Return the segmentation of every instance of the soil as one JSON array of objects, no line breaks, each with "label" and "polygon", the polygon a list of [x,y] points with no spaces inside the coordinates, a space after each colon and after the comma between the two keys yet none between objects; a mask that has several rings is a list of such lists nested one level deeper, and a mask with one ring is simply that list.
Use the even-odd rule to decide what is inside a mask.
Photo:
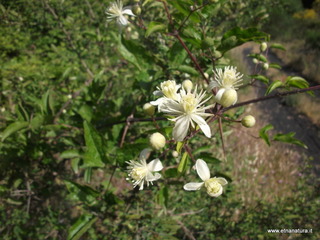
[{"label": "soil", "polygon": [[[297,150],[305,156],[310,159],[314,170],[317,176],[320,176],[320,128],[314,124],[312,122],[308,117],[298,112],[296,108],[291,106],[288,106],[283,99],[278,98],[258,103],[257,106],[264,114],[266,121],[272,124],[276,133],[285,133],[294,132],[296,133],[295,137],[305,143],[308,147],[308,150],[301,147],[291,145],[289,146]],[[248,68],[248,74],[254,74],[255,66],[251,59],[246,56],[253,52],[253,45],[247,44],[242,46],[242,60]],[[293,71],[290,66],[286,66],[280,70],[288,76],[301,76],[301,74]],[[283,66],[281,60],[273,53],[269,51],[268,56],[269,61]],[[257,92],[258,96],[263,96],[266,90],[262,88],[257,88]],[[316,97],[320,97],[320,91],[315,92]],[[311,86],[316,84],[308,79]]]}]

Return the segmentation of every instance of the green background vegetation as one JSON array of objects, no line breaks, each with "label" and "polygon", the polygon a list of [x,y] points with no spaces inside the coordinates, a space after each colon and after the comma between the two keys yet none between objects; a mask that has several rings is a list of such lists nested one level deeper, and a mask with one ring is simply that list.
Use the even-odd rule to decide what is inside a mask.
[{"label": "green background vegetation", "polygon": [[[204,191],[186,192],[182,190],[183,183],[197,177],[193,170],[187,170],[192,174],[179,176],[173,168],[162,172],[165,178],[143,191],[132,190],[132,186],[126,179],[126,161],[136,159],[142,149],[148,146],[148,136],[156,130],[147,122],[133,123],[122,141],[127,117],[145,118],[142,109],[143,103],[153,100],[152,92],[161,81],[172,79],[182,82],[184,72],[190,75],[194,83],[203,84],[201,79],[184,50],[174,38],[165,34],[149,32],[145,38],[145,30],[132,26],[121,30],[113,23],[107,24],[105,10],[110,2],[93,0],[74,1],[66,0],[7,0],[0,3],[0,133],[0,239],[191,239],[192,234],[196,239],[289,239],[319,239],[319,189],[309,161],[287,163],[288,159],[280,154],[286,146],[272,146],[264,152],[265,162],[257,163],[258,153],[246,153],[242,151],[246,142],[234,139],[232,129],[228,124],[223,125],[227,138],[234,148],[227,149],[226,161],[222,160],[221,141],[218,133],[211,142],[201,135],[192,138],[193,153],[195,157],[204,159],[215,174],[226,177],[230,182],[220,198],[210,198]],[[212,50],[214,57],[235,47],[240,42],[221,41],[221,36],[232,27],[262,27],[276,39],[284,42],[290,41],[303,30],[303,51],[319,54],[319,1],[315,2],[313,12],[304,12],[297,1],[252,1],[219,1],[201,10],[201,14],[194,14],[183,28],[182,36],[193,52],[201,53]],[[154,1],[147,1],[142,7],[144,21],[167,23],[162,4]],[[190,6],[190,1],[168,1],[176,21],[181,22]],[[267,229],[278,229],[313,228],[313,234],[268,234]],[[163,154],[154,153],[153,158],[161,156],[165,165],[178,165],[168,149],[176,147],[171,144]],[[212,62],[205,55],[198,54],[201,66],[211,74]],[[161,130],[167,137],[171,136],[168,122],[158,121]],[[273,167],[275,171],[285,169],[281,174],[288,176],[283,184],[282,176],[270,173]],[[244,108],[228,114],[230,118],[238,118],[243,112]],[[218,67],[230,62],[224,57],[215,63]],[[262,147],[257,150],[261,154],[266,147],[260,138]],[[264,173],[259,176],[255,175],[256,171]]]}]

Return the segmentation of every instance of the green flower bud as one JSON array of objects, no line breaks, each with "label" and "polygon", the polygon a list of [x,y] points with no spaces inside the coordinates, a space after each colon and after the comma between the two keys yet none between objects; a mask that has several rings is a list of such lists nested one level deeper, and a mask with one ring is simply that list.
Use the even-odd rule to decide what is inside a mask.
[{"label": "green flower bud", "polygon": [[267,70],[269,68],[269,64],[268,63],[264,63],[263,65],[263,69]]},{"label": "green flower bud", "polygon": [[204,75],[206,78],[207,79],[209,79],[209,74],[205,72]]},{"label": "green flower bud", "polygon": [[254,64],[258,64],[259,62],[259,60],[255,58],[252,59],[254,60],[252,60]]},{"label": "green flower bud", "polygon": [[166,140],[165,138],[161,133],[157,132],[155,133],[154,133],[150,136],[149,140],[150,144],[155,150],[159,150],[165,146]]},{"label": "green flower bud", "polygon": [[152,104],[148,103],[146,103],[145,105],[144,103],[143,109],[144,113],[149,116],[153,116],[155,112],[155,108]]},{"label": "green flower bud", "polygon": [[256,121],[254,117],[252,115],[248,115],[244,117],[241,121],[242,125],[245,127],[250,128],[254,126]]},{"label": "green flower bud", "polygon": [[139,5],[134,5],[132,8],[132,12],[136,15],[140,15],[141,13],[141,9]]},{"label": "green flower bud", "polygon": [[263,53],[267,48],[267,43],[266,42],[262,42],[260,46],[260,49]]},{"label": "green flower bud", "polygon": [[191,92],[191,91],[193,87],[193,82],[192,84],[191,80],[187,79],[183,81],[182,86],[187,92]]},{"label": "green flower bud", "polygon": [[222,96],[219,102],[223,107],[228,107],[235,104],[237,100],[237,94],[236,90],[232,89],[229,89],[225,91]]}]

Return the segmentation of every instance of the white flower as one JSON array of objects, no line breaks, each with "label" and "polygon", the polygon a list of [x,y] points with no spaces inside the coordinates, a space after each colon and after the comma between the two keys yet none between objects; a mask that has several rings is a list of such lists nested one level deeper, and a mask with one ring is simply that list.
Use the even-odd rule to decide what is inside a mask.
[{"label": "white flower", "polygon": [[113,21],[111,20],[116,19],[118,25],[122,26],[126,26],[128,24],[128,20],[127,19],[124,15],[128,15],[135,16],[132,11],[131,8],[132,7],[124,7],[123,9],[123,4],[121,0],[118,0],[118,1],[111,3],[110,7],[106,10],[108,21]]},{"label": "white flower", "polygon": [[[215,75],[214,80],[210,82],[209,87],[210,90],[216,87],[220,88],[219,89],[215,97],[215,100],[219,103],[225,91],[231,89],[237,90],[239,86],[243,85],[241,84],[243,75],[238,72],[236,67],[229,66],[225,66],[224,70],[220,69],[218,69],[215,71],[213,71]],[[235,100],[232,105],[234,105],[237,101],[237,95],[235,99]]]},{"label": "white flower", "polygon": [[163,102],[161,109],[161,111],[171,116],[174,116],[175,118],[169,120],[176,122],[173,131],[173,138],[177,141],[183,141],[187,134],[190,125],[195,128],[194,122],[199,125],[200,128],[209,139],[211,136],[211,131],[209,126],[204,118],[213,115],[205,112],[205,110],[210,108],[214,105],[210,105],[206,107],[202,107],[203,104],[210,99],[210,97],[204,100],[203,99],[205,96],[205,92],[201,91],[198,95],[196,86],[194,93],[188,92],[182,89],[179,94],[179,102],[171,99]]},{"label": "white flower", "polygon": [[199,190],[203,185],[207,188],[207,193],[212,197],[217,197],[221,195],[223,191],[223,185],[225,185],[228,183],[226,179],[221,177],[218,177],[210,178],[210,172],[208,167],[205,161],[198,159],[196,162],[196,170],[199,176],[203,181],[203,182],[198,183],[194,182],[188,183],[184,185],[184,189],[188,191],[194,191]]},{"label": "white flower", "polygon": [[143,190],[144,184],[146,181],[147,186],[154,181],[155,181],[161,178],[161,174],[157,173],[153,173],[153,172],[157,172],[163,170],[163,166],[160,160],[159,159],[155,159],[150,162],[147,165],[146,160],[150,154],[151,150],[151,149],[146,148],[141,152],[139,157],[139,161],[135,161],[131,160],[126,162],[130,165],[126,168],[130,171],[129,172],[128,176],[132,178],[133,186],[135,187],[139,185],[140,186],[139,190]]},{"label": "white flower", "polygon": [[170,99],[179,101],[180,100],[180,96],[177,92],[181,86],[179,83],[178,86],[174,80],[168,80],[166,81],[165,81],[160,84],[160,89],[158,86],[157,89],[159,90],[154,91],[153,94],[157,96],[161,96],[161,98],[160,98],[155,101],[149,102],[153,105],[158,106],[158,110],[161,111],[162,104],[167,100]]}]

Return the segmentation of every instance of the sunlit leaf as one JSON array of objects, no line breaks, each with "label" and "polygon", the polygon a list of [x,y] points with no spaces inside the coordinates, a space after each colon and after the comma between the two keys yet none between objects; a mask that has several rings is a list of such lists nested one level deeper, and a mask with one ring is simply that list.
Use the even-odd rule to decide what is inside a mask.
[{"label": "sunlit leaf", "polygon": [[260,129],[259,134],[260,138],[262,138],[270,147],[270,142],[269,137],[267,133],[269,131],[274,128],[273,127],[271,124],[269,124]]},{"label": "sunlit leaf", "polygon": [[283,85],[282,81],[278,80],[277,80],[272,83],[270,85],[267,90],[265,94],[266,95],[270,94],[271,92],[277,88],[282,87],[280,86],[284,86]]}]

